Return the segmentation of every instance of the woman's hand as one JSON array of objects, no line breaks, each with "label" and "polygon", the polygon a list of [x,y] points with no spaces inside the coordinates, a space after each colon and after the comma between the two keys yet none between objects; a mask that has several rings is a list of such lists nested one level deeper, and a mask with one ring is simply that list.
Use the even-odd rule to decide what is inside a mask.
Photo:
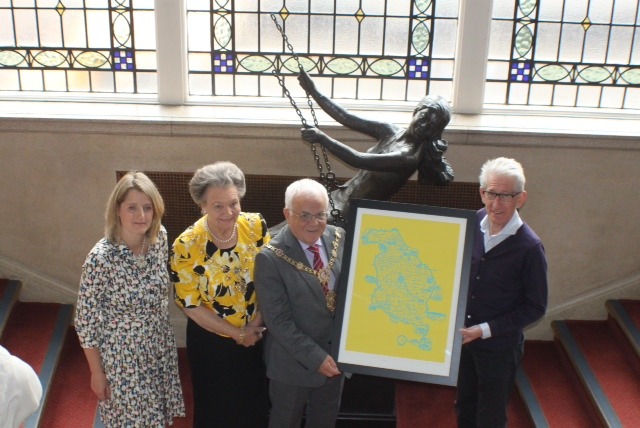
[{"label": "woman's hand", "polygon": [[255,326],[247,325],[242,329],[243,335],[242,340],[236,339],[239,345],[247,347],[254,346],[258,342],[263,339],[266,327],[262,326]]},{"label": "woman's hand", "polygon": [[91,378],[91,388],[92,390],[100,401],[109,400],[111,397],[111,391],[109,382],[104,372],[92,373]]},{"label": "woman's hand", "polygon": [[266,329],[262,324],[262,318],[258,315],[248,324],[242,328],[236,327],[216,314],[210,309],[203,305],[193,308],[182,308],[186,315],[203,328],[213,333],[229,337],[235,340],[239,345],[247,347],[253,345],[263,338],[263,333]]},{"label": "woman's hand", "polygon": [[94,347],[90,348],[83,348],[89,367],[91,374],[90,385],[92,390],[99,400],[102,401],[107,400],[111,398],[111,391],[109,382],[105,374],[102,364],[102,359],[98,348]]}]

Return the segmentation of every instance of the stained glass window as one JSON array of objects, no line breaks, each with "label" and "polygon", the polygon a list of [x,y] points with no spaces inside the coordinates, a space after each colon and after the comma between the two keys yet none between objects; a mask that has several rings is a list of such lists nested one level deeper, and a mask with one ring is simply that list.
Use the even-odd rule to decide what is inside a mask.
[{"label": "stained glass window", "polygon": [[[156,25],[156,4],[161,12],[170,9],[165,1],[134,0],[0,0],[0,93],[24,93],[156,95],[166,103],[183,103],[186,97],[192,101],[215,102],[215,96],[282,98],[285,93],[275,74],[294,97],[304,95],[295,80],[299,65],[308,70],[321,90],[332,98],[368,101],[416,101],[429,92],[452,100],[452,93],[463,94],[456,86],[478,70],[464,65],[464,57],[454,69],[458,31],[458,8],[476,0],[183,0]],[[640,109],[640,13],[637,0],[493,0],[484,102],[485,107],[493,105]],[[181,43],[164,43],[156,50],[156,26],[167,30],[157,36],[171,34],[170,41],[186,38],[186,53]],[[459,34],[480,33],[476,40],[483,40],[488,33],[471,21]],[[175,64],[158,89],[158,65]],[[474,100],[474,112],[480,112],[482,97],[463,91],[466,100]],[[178,95],[167,101],[167,85]]]},{"label": "stained glass window", "polygon": [[220,95],[239,96],[282,97],[283,91],[274,73],[284,77],[283,81],[293,94],[299,89],[293,79],[300,65],[309,72],[325,93],[333,98],[383,100],[419,100],[428,92],[449,96],[451,92],[458,5],[457,0],[390,0],[384,1],[338,0],[262,0],[189,0],[187,4],[188,36],[189,92],[191,96],[211,96]]},{"label": "stained glass window", "polygon": [[0,91],[140,94],[145,93],[157,93],[155,43],[154,0],[137,0],[133,9],[133,0],[36,0],[0,0]]},{"label": "stained glass window", "polygon": [[[485,97],[485,104],[497,104],[605,108],[640,108],[640,14],[637,0],[556,0],[552,1],[534,0],[494,0],[494,8]],[[508,45],[503,40],[511,40]]]}]

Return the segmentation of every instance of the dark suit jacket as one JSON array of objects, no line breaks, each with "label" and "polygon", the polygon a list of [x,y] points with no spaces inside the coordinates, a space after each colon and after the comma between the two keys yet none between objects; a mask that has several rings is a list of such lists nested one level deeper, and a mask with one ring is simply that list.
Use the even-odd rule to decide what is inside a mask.
[{"label": "dark suit jacket", "polygon": [[[331,345],[331,334],[334,315],[326,308],[326,300],[319,280],[312,274],[298,269],[287,261],[279,257],[269,248],[263,246],[255,261],[254,281],[260,309],[267,329],[265,340],[265,358],[268,378],[293,385],[308,387],[319,387],[327,379],[316,371],[329,353]],[[269,244],[283,251],[285,255],[310,267],[307,257],[299,242],[286,225]],[[336,261],[331,268],[336,279],[335,290],[337,290],[345,236],[344,230],[337,228],[342,236]],[[328,225],[322,237],[323,244],[330,258],[336,231],[336,227]]]}]

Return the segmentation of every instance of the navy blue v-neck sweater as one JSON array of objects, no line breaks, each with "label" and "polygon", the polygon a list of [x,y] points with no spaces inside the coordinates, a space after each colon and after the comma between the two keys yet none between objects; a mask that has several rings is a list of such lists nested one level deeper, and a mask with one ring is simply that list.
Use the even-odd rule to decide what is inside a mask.
[{"label": "navy blue v-neck sweater", "polygon": [[547,303],[547,264],[543,245],[540,239],[525,222],[514,234],[489,251],[485,253],[483,234],[480,228],[480,223],[487,213],[484,208],[478,211],[476,233],[473,249],[465,321],[467,327],[487,322],[493,335],[489,338],[472,341],[469,345],[486,349],[503,350],[515,345],[523,340],[523,329],[541,318],[545,314]]}]

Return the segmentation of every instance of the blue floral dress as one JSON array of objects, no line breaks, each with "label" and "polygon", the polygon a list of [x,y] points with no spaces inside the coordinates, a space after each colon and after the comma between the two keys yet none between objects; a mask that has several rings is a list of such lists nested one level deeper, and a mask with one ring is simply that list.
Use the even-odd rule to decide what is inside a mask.
[{"label": "blue floral dress", "polygon": [[114,244],[103,238],[94,247],[88,255],[82,269],[75,324],[82,348],[98,348],[102,359],[103,368],[111,387],[111,399],[100,402],[100,410],[103,422],[108,427],[163,427],[172,423],[175,416],[186,416],[179,376],[176,345],[168,310],[169,277],[167,269],[168,253],[166,229],[162,228],[155,243],[151,245],[147,253],[145,266],[139,266],[133,254],[125,244]]}]

